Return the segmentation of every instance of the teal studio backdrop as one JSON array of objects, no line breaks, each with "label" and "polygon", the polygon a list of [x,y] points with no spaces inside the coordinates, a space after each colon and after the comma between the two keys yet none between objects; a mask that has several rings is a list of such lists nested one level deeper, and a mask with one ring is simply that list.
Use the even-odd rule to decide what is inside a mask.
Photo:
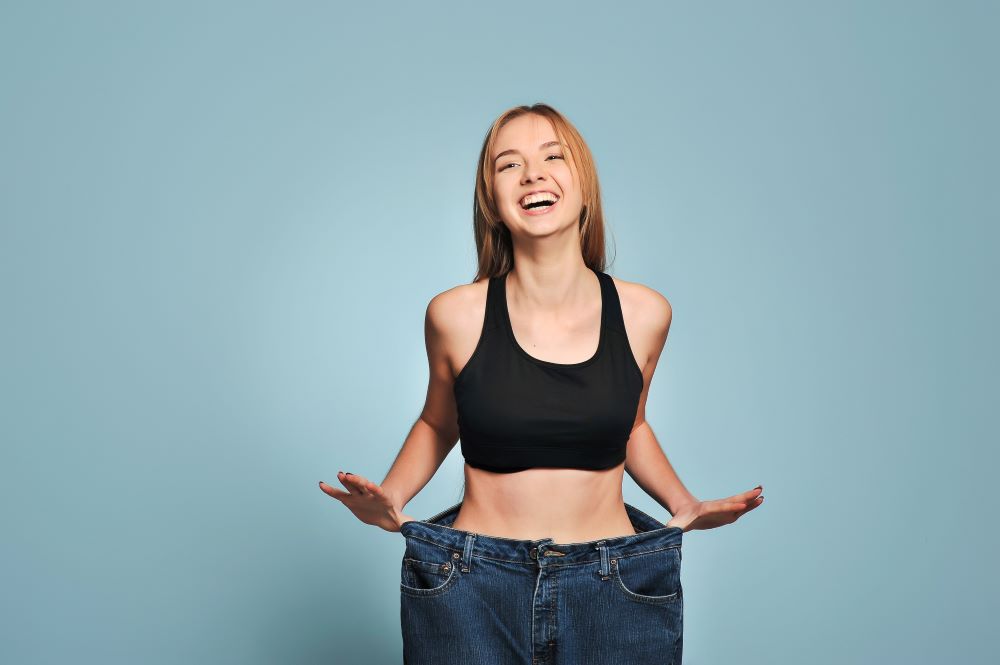
[{"label": "teal studio backdrop", "polygon": [[[685,533],[685,664],[993,663],[998,591],[996,510],[997,434],[998,49],[996,2],[544,3],[540,4],[253,2],[5,2],[0,13],[0,358],[1,663],[389,664],[401,662],[398,583],[403,537],[362,523],[316,486],[344,469],[380,482],[422,407],[427,378],[422,319],[430,298],[473,277],[472,200],[476,158],[490,121],[509,106],[547,101],[576,123],[595,154],[609,225],[610,274],[660,290],[674,306],[673,326],[649,396],[648,419],[685,484],[700,498],[719,498],[763,484],[766,502],[730,527]],[[462,459],[458,447],[404,512],[424,519],[462,498]],[[626,476],[625,499],[665,522],[670,516]]]}]

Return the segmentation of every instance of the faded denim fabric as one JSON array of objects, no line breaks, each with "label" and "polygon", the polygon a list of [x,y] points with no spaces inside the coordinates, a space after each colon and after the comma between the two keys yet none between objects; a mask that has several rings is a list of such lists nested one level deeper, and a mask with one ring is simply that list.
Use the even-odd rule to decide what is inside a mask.
[{"label": "faded denim fabric", "polygon": [[651,664],[682,665],[683,593],[680,579],[682,528],[667,526],[631,505],[624,505],[637,534],[581,543],[555,544],[552,539],[521,540],[483,535],[451,528],[462,504],[458,503],[433,517],[407,522],[399,530],[407,542],[401,566],[401,621],[405,665],[448,665],[460,663],[487,663],[491,665],[621,665]]}]

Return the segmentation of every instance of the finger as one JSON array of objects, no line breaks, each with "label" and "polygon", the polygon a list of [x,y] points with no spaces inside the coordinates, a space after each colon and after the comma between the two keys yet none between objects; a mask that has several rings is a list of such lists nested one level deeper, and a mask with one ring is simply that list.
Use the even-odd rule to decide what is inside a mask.
[{"label": "finger", "polygon": [[369,481],[366,487],[371,494],[377,497],[382,498],[384,497],[384,492],[381,486],[373,482]]},{"label": "finger", "polygon": [[360,495],[367,496],[372,494],[372,488],[375,484],[361,476],[357,476],[352,474],[352,478],[354,481]]},{"label": "finger", "polygon": [[762,493],[762,486],[758,486],[748,491],[726,498],[726,500],[733,501],[749,502],[756,498],[760,494]]},{"label": "finger", "polygon": [[707,506],[711,512],[719,512],[717,513],[728,512],[741,511],[745,509],[747,505],[746,502],[740,501],[720,500],[716,502],[712,502]]},{"label": "finger", "polygon": [[334,498],[341,499],[351,496],[349,492],[344,492],[344,491],[328,485],[320,480],[319,486],[322,491],[328,495]]},{"label": "finger", "polygon": [[353,480],[360,493],[365,494],[376,494],[381,489],[380,486],[364,477],[356,474],[350,474],[350,479]]},{"label": "finger", "polygon": [[738,512],[737,517],[740,517],[758,507],[763,501],[763,497],[761,496],[751,501],[742,509]]},{"label": "finger", "polygon": [[383,495],[382,491],[380,486],[373,481],[367,480],[364,484],[364,488],[367,493],[372,496],[378,497],[382,497]]},{"label": "finger", "polygon": [[338,476],[342,483],[352,494],[361,495],[365,495],[364,486],[364,479],[360,476],[346,472],[340,472]]}]

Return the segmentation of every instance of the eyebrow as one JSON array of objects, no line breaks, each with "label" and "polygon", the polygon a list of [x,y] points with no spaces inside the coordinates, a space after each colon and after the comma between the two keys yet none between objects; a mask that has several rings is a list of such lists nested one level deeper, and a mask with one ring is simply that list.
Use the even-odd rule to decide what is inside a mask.
[{"label": "eyebrow", "polygon": [[[561,145],[560,141],[554,140],[542,144],[539,146],[539,150],[543,150],[546,148],[556,145]],[[496,155],[494,162],[501,157],[505,156],[505,155],[514,153],[519,151],[513,149],[508,149]]]}]

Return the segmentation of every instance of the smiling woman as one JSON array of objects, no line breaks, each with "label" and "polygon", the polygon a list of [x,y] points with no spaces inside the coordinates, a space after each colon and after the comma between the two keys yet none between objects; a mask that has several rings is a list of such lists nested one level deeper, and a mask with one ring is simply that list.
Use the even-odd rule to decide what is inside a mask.
[{"label": "smiling woman", "polygon": [[[579,132],[552,106],[518,106],[501,114],[487,131],[478,162],[473,217],[478,266],[474,281],[437,294],[427,306],[425,330],[430,376],[424,407],[381,486],[354,474],[339,478],[349,492],[324,487],[365,522],[402,534],[406,544],[399,570],[404,662],[414,665],[476,661],[494,663],[681,663],[683,638],[682,533],[729,523],[760,504],[759,488],[716,501],[699,501],[682,485],[645,419],[645,399],[670,326],[672,310],[667,299],[651,288],[605,273],[605,226],[594,159]],[[465,493],[461,502],[424,521],[402,514],[403,507],[424,487],[459,440],[464,461]],[[623,501],[622,486],[626,466],[634,481],[673,514],[666,524]]]},{"label": "smiling woman", "polygon": [[[604,223],[599,182],[593,157],[581,134],[559,111],[545,104],[510,108],[495,120],[486,135],[478,163],[473,215],[479,262],[476,281],[485,275],[507,272],[513,268],[513,240],[509,226],[519,214],[534,217],[546,216],[559,210],[561,221],[576,218],[583,263],[604,270]],[[534,187],[524,185],[525,169],[545,171]],[[542,205],[540,198],[522,200],[532,194],[548,194],[549,206]]]}]

